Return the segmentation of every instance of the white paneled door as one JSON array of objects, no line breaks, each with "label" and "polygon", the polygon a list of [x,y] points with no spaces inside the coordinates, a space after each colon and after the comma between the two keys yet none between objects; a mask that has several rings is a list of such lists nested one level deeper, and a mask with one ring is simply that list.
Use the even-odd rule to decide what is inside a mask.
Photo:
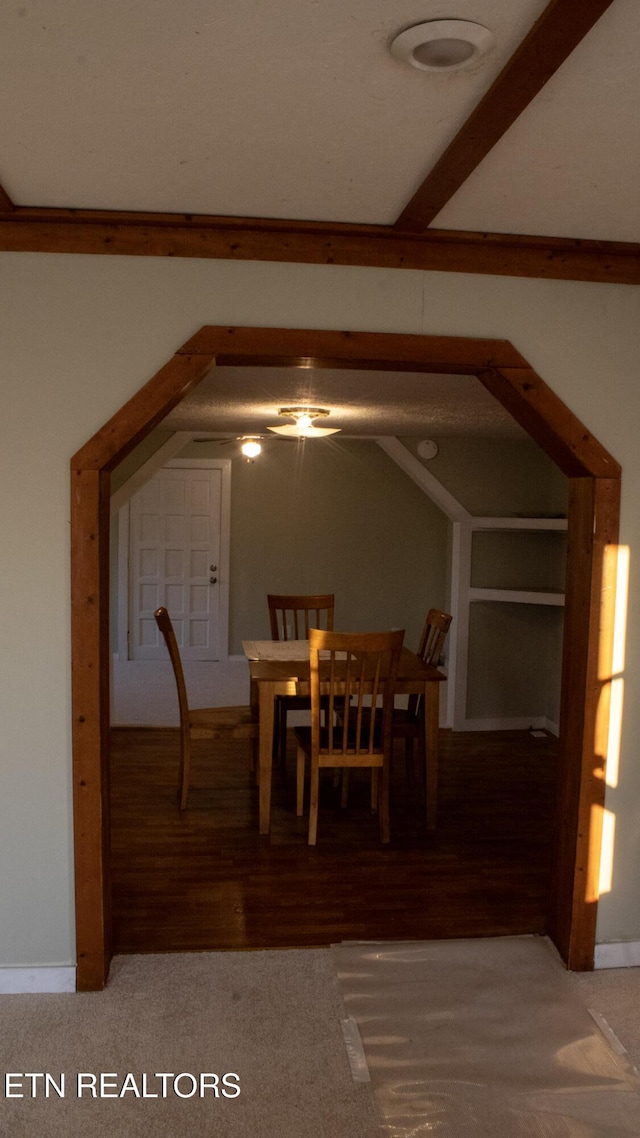
[{"label": "white paneled door", "polygon": [[166,659],[166,650],[154,618],[155,608],[165,605],[172,619],[183,660],[216,660],[220,658],[221,598],[220,580],[221,576],[222,472],[218,469],[188,466],[182,467],[176,462],[162,468],[131,498],[129,559],[130,585],[129,658],[136,660]]}]

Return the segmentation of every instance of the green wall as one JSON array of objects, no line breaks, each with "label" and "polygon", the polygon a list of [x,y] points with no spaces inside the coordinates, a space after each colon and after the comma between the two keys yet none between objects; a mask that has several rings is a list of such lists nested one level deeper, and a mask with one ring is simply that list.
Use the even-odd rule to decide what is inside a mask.
[{"label": "green wall", "polygon": [[[471,514],[476,516],[551,515],[567,515],[567,481],[552,460],[531,439],[489,438],[471,436],[436,437],[439,449],[436,457],[423,464]],[[419,440],[402,438],[402,442],[415,454]]]},{"label": "green wall", "polygon": [[179,457],[232,457],[231,500],[230,653],[240,654],[242,639],[269,637],[266,594],[333,592],[336,597],[335,628],[350,631],[405,627],[407,645],[416,648],[428,608],[444,606],[447,588],[446,575],[447,519],[372,441],[330,439],[296,443],[272,441],[254,463],[247,463],[227,448],[214,444],[190,444]]}]

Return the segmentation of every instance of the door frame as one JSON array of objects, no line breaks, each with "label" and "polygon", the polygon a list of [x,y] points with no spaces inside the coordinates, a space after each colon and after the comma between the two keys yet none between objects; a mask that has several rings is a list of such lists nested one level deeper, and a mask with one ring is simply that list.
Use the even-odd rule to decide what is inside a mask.
[{"label": "door frame", "polygon": [[109,866],[109,500],[111,470],[216,366],[330,367],[475,375],[554,461],[569,479],[568,555],[561,699],[558,817],[547,931],[569,968],[584,971],[593,968],[606,763],[621,470],[615,460],[536,373],[509,341],[407,334],[216,326],[203,326],[71,459],[72,727],[76,900],[77,990],[98,990],[105,985],[111,958],[111,894]]}]

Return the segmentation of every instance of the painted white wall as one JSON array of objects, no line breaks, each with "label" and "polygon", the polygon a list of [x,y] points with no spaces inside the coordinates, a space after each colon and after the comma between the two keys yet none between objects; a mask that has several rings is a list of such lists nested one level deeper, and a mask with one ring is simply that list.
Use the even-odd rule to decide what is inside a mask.
[{"label": "painted white wall", "polygon": [[[203,323],[222,323],[507,337],[624,465],[621,541],[631,547],[631,594],[638,592],[640,540],[640,462],[637,449],[637,425],[640,420],[640,290],[626,287],[340,267],[5,253],[0,260],[2,400],[0,461],[4,591],[0,623],[0,717],[3,754],[0,763],[0,965],[62,965],[74,962],[70,753],[68,459]],[[640,841],[640,767],[636,760],[639,710],[634,695],[640,679],[640,612],[633,605],[628,624],[627,681],[619,785],[608,792],[608,804],[617,822],[612,894],[604,896],[599,912],[598,941],[640,939],[640,886],[636,872]]]}]

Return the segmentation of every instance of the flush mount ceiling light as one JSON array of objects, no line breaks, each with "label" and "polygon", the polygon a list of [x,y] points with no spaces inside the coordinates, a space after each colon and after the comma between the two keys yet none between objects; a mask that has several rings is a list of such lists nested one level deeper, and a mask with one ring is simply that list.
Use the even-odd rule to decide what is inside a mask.
[{"label": "flush mount ceiling light", "polygon": [[494,45],[494,36],[487,28],[474,22],[455,19],[429,21],[410,27],[396,37],[390,45],[391,54],[397,59],[421,70],[437,72],[458,70],[473,63]]},{"label": "flush mount ceiling light", "polygon": [[313,421],[319,418],[326,418],[330,413],[328,409],[313,407],[290,407],[279,409],[279,416],[293,418],[294,422],[283,426],[268,427],[269,431],[288,437],[304,439],[327,436],[339,432],[340,428],[316,427]]}]

